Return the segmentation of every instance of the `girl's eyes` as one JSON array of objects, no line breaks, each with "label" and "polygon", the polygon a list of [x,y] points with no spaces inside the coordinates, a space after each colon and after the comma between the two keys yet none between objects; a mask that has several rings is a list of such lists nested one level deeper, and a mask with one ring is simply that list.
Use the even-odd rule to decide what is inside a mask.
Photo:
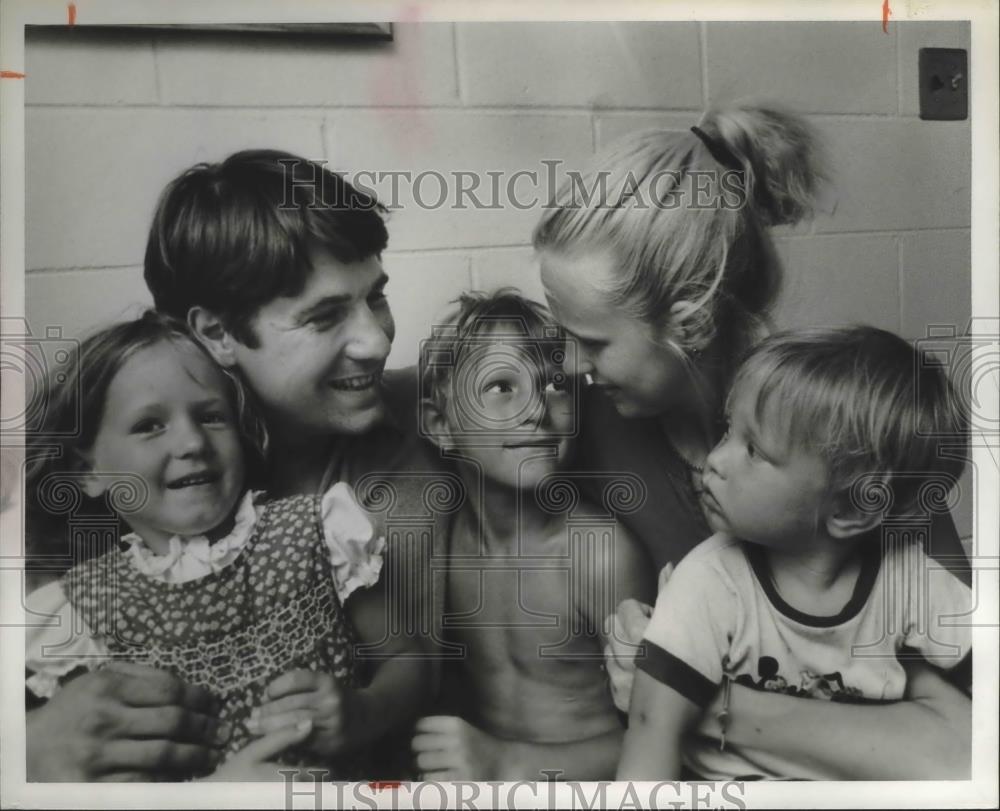
[{"label": "girl's eyes", "polygon": [[[165,430],[166,424],[162,419],[156,418],[147,418],[139,421],[132,426],[131,433],[140,435],[156,433]],[[201,415],[197,420],[202,424],[212,426],[223,426],[231,424],[231,420],[228,414],[222,411],[210,411]]]}]

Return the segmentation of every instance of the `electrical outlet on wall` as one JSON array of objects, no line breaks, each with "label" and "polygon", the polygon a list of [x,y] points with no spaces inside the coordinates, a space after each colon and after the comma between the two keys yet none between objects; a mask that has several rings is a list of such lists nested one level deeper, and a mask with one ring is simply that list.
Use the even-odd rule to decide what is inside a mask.
[{"label": "electrical outlet on wall", "polygon": [[924,120],[965,120],[968,116],[968,62],[966,49],[940,48],[920,48],[919,53],[919,84],[920,118]]}]

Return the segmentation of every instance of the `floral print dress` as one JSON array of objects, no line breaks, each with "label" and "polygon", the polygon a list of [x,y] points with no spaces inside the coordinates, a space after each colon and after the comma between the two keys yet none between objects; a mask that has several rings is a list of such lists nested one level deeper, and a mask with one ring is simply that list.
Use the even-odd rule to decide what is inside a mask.
[{"label": "floral print dress", "polygon": [[[57,616],[60,623],[31,629],[27,641],[28,686],[37,696],[51,697],[62,679],[82,666],[93,670],[113,660],[137,662],[168,670],[186,682],[208,688],[221,703],[220,718],[233,725],[226,755],[242,749],[252,738],[247,723],[271,680],[292,669],[309,669],[330,673],[345,689],[363,685],[367,677],[354,655],[355,635],[342,604],[355,588],[373,585],[379,577],[385,540],[378,536],[347,485],[340,482],[322,496],[298,496],[269,500],[259,493],[248,493],[237,509],[233,531],[212,544],[205,538],[171,539],[169,554],[156,556],[135,534],[124,536],[119,549],[74,567],[63,578],[29,595],[28,611]],[[331,765],[337,778],[365,778],[366,758],[353,752]],[[286,753],[283,763],[300,762],[294,753]]]}]

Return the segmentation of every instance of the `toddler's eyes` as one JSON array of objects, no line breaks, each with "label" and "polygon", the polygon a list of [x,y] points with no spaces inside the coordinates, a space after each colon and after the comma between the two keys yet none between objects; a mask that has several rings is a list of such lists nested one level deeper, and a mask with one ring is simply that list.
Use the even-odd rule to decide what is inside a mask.
[{"label": "toddler's eyes", "polygon": [[148,434],[164,429],[164,423],[158,419],[148,418],[139,421],[132,427],[131,432],[135,434]]}]

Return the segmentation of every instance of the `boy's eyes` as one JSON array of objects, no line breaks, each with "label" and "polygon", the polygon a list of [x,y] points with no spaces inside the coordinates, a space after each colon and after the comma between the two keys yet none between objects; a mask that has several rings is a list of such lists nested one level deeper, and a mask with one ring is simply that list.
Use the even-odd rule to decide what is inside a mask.
[{"label": "boy's eyes", "polygon": [[[509,394],[514,392],[516,388],[515,382],[504,380],[497,380],[486,384],[483,389],[484,393],[499,394]],[[569,391],[569,382],[563,375],[556,379],[551,379],[544,385],[544,392],[548,394],[555,393],[564,393]]]},{"label": "boy's eyes", "polygon": [[485,385],[483,389],[484,393],[497,394],[506,394],[514,392],[514,386],[510,381],[502,380],[497,381],[493,381]]}]

